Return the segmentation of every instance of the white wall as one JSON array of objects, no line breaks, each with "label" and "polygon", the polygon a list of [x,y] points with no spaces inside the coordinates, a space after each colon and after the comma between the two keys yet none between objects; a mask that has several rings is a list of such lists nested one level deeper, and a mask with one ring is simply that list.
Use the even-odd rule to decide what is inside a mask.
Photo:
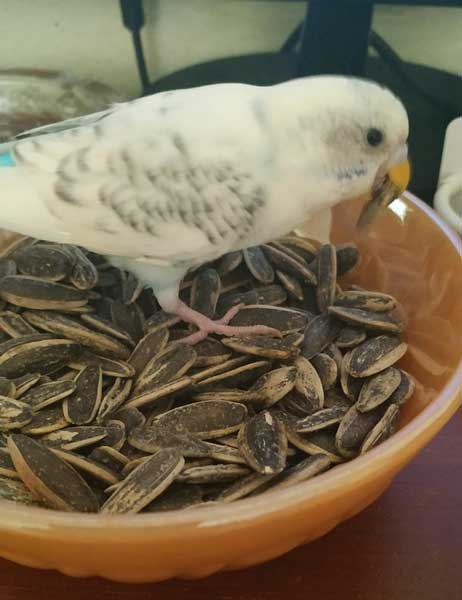
[{"label": "white wall", "polygon": [[[36,67],[67,70],[76,75],[98,79],[111,85],[128,95],[136,95],[139,89],[130,36],[121,23],[118,0],[0,0],[0,68],[25,67]],[[276,49],[304,14],[304,3],[288,2],[268,2],[245,0],[145,0],[147,23],[143,33],[152,78],[159,77],[184,66],[212,58],[250,52]],[[412,8],[378,6],[375,13],[374,27],[407,59],[462,73],[462,9]]]}]

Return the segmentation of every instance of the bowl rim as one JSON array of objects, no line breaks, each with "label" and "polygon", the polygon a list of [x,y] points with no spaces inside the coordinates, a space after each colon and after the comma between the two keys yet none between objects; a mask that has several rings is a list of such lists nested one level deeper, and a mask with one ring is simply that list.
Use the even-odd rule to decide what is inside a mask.
[{"label": "bowl rim", "polygon": [[[388,462],[429,428],[452,407],[454,413],[462,403],[462,357],[451,379],[436,398],[391,438],[367,453],[309,480],[281,490],[239,500],[229,504],[210,505],[196,510],[168,511],[158,513],[120,514],[109,515],[62,512],[46,508],[25,506],[6,500],[0,500],[0,530],[29,529],[49,529],[53,527],[66,528],[66,534],[79,535],[83,530],[87,534],[89,529],[104,532],[117,530],[118,535],[129,530],[145,530],[149,536],[154,528],[170,529],[180,526],[210,527],[231,525],[267,516],[283,510],[287,510],[307,500],[319,502],[334,489],[338,488],[367,473]],[[405,192],[402,196],[426,214],[442,231],[457,251],[462,257],[462,241],[437,213],[410,192]]]}]

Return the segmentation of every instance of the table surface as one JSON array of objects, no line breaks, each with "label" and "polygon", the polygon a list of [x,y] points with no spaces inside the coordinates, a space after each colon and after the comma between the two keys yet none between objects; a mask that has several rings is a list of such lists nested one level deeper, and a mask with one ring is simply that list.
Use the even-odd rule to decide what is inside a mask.
[{"label": "table surface", "polygon": [[158,584],[124,585],[96,579],[74,580],[53,572],[35,571],[0,559],[0,600],[150,600],[303,600],[462,600],[462,420],[459,412],[428,447],[398,476],[384,496],[360,515],[345,523],[323,538],[264,565],[244,571],[220,574],[200,581],[171,581]]}]

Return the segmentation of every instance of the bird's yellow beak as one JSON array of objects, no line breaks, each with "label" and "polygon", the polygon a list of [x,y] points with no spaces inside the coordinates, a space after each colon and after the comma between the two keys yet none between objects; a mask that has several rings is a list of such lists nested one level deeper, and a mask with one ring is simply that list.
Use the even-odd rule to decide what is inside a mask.
[{"label": "bird's yellow beak", "polygon": [[407,187],[410,180],[410,164],[407,159],[399,164],[395,165],[388,169],[384,178],[373,189],[370,197],[364,205],[357,223],[358,229],[362,229],[371,222],[378,213],[389,205],[392,201],[400,196]]}]

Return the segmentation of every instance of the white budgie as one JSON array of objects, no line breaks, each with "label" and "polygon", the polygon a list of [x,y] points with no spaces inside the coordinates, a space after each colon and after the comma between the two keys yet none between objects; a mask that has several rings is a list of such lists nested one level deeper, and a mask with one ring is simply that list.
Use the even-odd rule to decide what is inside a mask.
[{"label": "white budgie", "polygon": [[275,239],[310,219],[324,227],[313,232],[316,237],[325,237],[331,206],[372,189],[378,191],[389,169],[407,158],[408,119],[404,107],[392,93],[373,83],[358,79],[326,76],[300,79],[269,87],[227,84],[161,93],[115,106],[106,111],[33,130],[0,148],[1,227],[50,241],[77,244],[107,256],[114,265],[132,271],[145,284],[152,288],[161,307],[200,328],[188,341],[198,341],[210,333],[232,334],[272,332],[266,327],[237,328],[227,325],[237,309],[232,309],[221,321],[213,321],[186,306],[178,297],[180,280],[189,269],[229,252]]}]

